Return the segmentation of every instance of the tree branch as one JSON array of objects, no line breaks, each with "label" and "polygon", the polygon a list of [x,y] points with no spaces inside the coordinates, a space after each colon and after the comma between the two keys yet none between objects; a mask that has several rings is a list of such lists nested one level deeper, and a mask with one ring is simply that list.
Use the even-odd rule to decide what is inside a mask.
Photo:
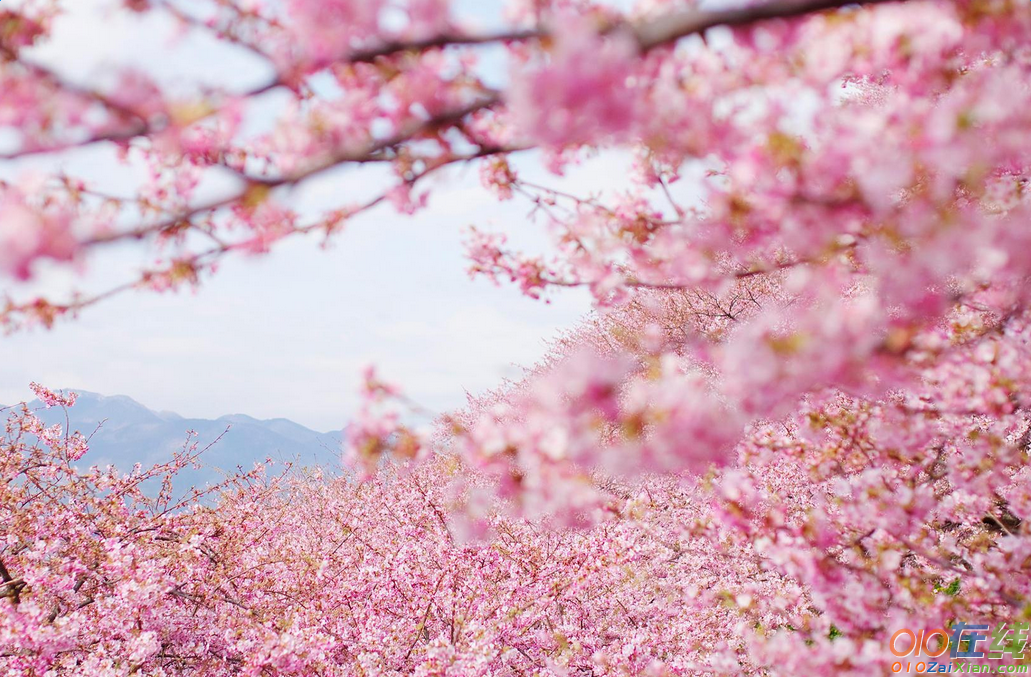
[{"label": "tree branch", "polygon": [[643,22],[631,28],[642,50],[646,51],[678,40],[693,34],[697,34],[718,26],[741,26],[768,20],[793,18],[823,11],[847,7],[892,2],[897,0],[775,0],[777,1],[737,8],[713,10],[688,10],[668,14]]},{"label": "tree branch", "polygon": [[[694,9],[671,13],[634,24],[613,24],[606,31],[628,30],[635,38],[643,53],[718,26],[740,26],[774,19],[791,18],[833,9],[906,0],[779,0],[749,7],[721,10],[702,10]],[[452,46],[473,46],[554,38],[558,32],[554,28],[543,27],[478,34],[448,33],[411,41],[387,41],[377,46],[344,53],[339,56],[298,64],[299,73],[310,74],[338,64],[368,63],[405,52],[421,53],[428,50]],[[63,90],[96,101],[120,116],[140,120],[137,124],[124,129],[93,136],[84,140],[28,149],[0,155],[0,160],[16,159],[25,156],[64,151],[106,141],[125,141],[155,133],[167,128],[171,121],[163,118],[155,121],[144,121],[138,113],[118,104],[102,94],[62,80],[56,74],[41,66],[24,61],[6,50],[2,55]],[[250,99],[291,83],[290,79],[282,72],[263,84],[242,94],[239,98]],[[267,59],[267,55],[255,46],[227,36],[228,41],[244,46],[260,57]],[[186,15],[179,17],[194,26],[195,21]],[[217,112],[217,107],[198,121]]]}]

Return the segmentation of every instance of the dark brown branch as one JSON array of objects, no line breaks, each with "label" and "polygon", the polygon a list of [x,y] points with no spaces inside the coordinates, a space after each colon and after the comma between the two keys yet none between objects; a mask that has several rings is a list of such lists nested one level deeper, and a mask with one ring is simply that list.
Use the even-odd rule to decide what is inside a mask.
[{"label": "dark brown branch", "polygon": [[[95,295],[78,297],[64,303],[52,303],[41,298],[18,304],[9,301],[6,306],[0,306],[0,327],[7,325],[9,330],[19,323],[15,318],[33,316],[39,318],[48,329],[59,317],[74,313],[145,284],[149,280],[168,272],[167,270],[152,270],[143,272],[141,278],[118,285]],[[516,147],[485,146],[473,153],[444,159],[428,167],[419,174],[404,181],[402,185],[412,186],[429,175],[445,167],[497,154],[513,152],[524,149]],[[197,272],[201,272],[209,260],[239,248],[236,244],[225,243],[211,249],[189,256],[182,260],[195,266]],[[347,219],[376,207],[387,200],[389,191],[380,194],[346,213]],[[141,239],[146,236],[170,228],[171,220],[155,226],[124,233],[122,239]],[[302,235],[324,230],[331,232],[326,219],[321,219],[313,223],[295,228],[290,235]],[[234,203],[241,196],[234,196],[225,200],[226,205]],[[114,240],[97,240],[97,244]],[[181,218],[174,223],[183,223]]]},{"label": "dark brown branch", "polygon": [[[694,9],[670,13],[634,24],[609,26],[608,33],[623,29],[632,32],[643,53],[683,38],[719,26],[739,26],[773,19],[792,18],[827,10],[899,0],[778,0],[748,7],[716,10]],[[544,39],[557,37],[557,30],[546,27],[532,29],[510,30],[487,34],[442,34],[417,41],[390,41],[377,46],[352,52],[338,60],[351,63],[370,62],[402,52],[418,52],[450,46],[470,46]],[[326,67],[334,61],[317,62],[316,67]]]},{"label": "dark brown branch", "polygon": [[761,4],[737,8],[714,10],[690,10],[664,15],[637,25],[632,29],[642,50],[646,51],[678,40],[693,34],[697,34],[718,26],[740,26],[769,20],[793,18],[828,10],[895,1],[890,0],[779,0]]},{"label": "dark brown branch", "polygon": [[[498,93],[491,93],[465,106],[430,119],[411,123],[389,138],[372,142],[359,148],[342,149],[316,165],[292,174],[274,178],[243,176],[246,184],[240,191],[229,196],[198,205],[157,223],[141,226],[131,230],[106,233],[84,240],[81,245],[92,246],[126,240],[141,239],[156,234],[172,232],[180,228],[196,216],[227,207],[243,199],[256,187],[267,189],[294,185],[345,164],[361,162],[385,150],[395,147],[413,139],[423,133],[457,123],[467,116],[496,104],[499,100]],[[458,160],[472,159],[463,157]]]},{"label": "dark brown branch", "polygon": [[[633,35],[643,53],[718,26],[740,26],[774,19],[791,18],[833,9],[896,1],[892,0],[780,0],[750,7],[721,10],[688,10],[665,15],[635,24],[619,24],[608,27],[609,32],[624,30]],[[335,58],[329,58],[298,65],[299,73],[310,74],[338,64],[366,63],[407,52],[419,53],[429,50],[452,46],[471,46],[545,39],[555,37],[556,31],[543,27],[482,34],[447,33],[419,40],[385,42],[377,46],[344,53]],[[170,121],[164,118],[152,121],[143,120],[138,113],[119,105],[102,94],[62,80],[56,74],[41,66],[24,61],[8,50],[0,54],[10,62],[16,62],[62,90],[97,101],[120,117],[137,121],[125,129],[108,132],[80,141],[18,151],[0,156],[0,160],[61,151],[107,141],[125,141],[155,133],[167,128]],[[283,86],[291,86],[295,78],[278,74],[267,82],[240,95],[247,100]],[[228,36],[229,41],[244,46],[263,58],[268,58],[259,48]],[[185,14],[180,20],[191,20]]]}]

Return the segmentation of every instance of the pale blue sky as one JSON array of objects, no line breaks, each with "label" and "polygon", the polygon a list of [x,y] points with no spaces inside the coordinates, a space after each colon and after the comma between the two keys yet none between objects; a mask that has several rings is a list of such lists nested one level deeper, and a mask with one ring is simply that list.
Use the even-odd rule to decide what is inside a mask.
[{"label": "pale blue sky", "polygon": [[[529,223],[527,202],[498,203],[480,185],[473,166],[442,177],[428,209],[409,219],[384,208],[354,220],[327,252],[312,241],[286,241],[270,257],[231,260],[195,294],[161,295],[133,292],[83,312],[79,320],[0,339],[0,403],[29,398],[28,382],[132,396],[150,407],[206,418],[237,411],[259,417],[287,417],[317,429],[340,428],[353,410],[361,367],[371,362],[424,405],[439,411],[462,404],[465,390],[477,392],[519,372],[512,365],[529,365],[544,353],[544,340],[571,325],[590,308],[585,292],[560,293],[550,305],[522,298],[515,289],[467,279],[460,243],[463,228],[471,224],[503,230],[533,249],[545,246],[541,226]],[[196,34],[169,47],[160,22],[114,21],[95,12],[106,0],[76,0],[74,12],[57,24],[55,45],[35,55],[73,78],[104,77],[105,64],[132,63],[157,72],[166,82],[211,78],[213,72],[230,73],[241,89],[265,75],[243,54],[220,54],[213,70],[211,42]],[[381,185],[374,173],[345,170],[318,179],[296,196],[306,204],[338,202],[341,194],[367,195]],[[66,170],[116,189],[132,185],[132,172],[111,162],[109,149],[94,149],[61,161]],[[138,249],[112,250],[89,260],[82,284],[95,289],[119,282],[147,260]],[[570,173],[561,185],[582,192],[621,184],[627,163],[624,158],[608,157]],[[50,291],[66,289],[76,280],[65,271],[43,270],[37,285]],[[0,167],[0,175],[8,179],[34,167],[46,169],[53,160],[43,159],[18,166]],[[483,22],[500,4],[467,1]],[[3,279],[0,288],[22,296],[28,291]],[[529,172],[539,173],[532,155],[518,161]]]}]

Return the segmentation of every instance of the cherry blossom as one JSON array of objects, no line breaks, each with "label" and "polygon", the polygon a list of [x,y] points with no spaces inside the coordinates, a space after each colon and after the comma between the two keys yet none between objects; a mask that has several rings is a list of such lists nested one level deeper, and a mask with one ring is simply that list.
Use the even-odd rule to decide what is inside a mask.
[{"label": "cherry blossom", "polygon": [[[485,190],[544,224],[552,242],[545,252],[522,252],[508,235],[474,223],[467,236],[468,271],[545,301],[573,286],[590,289],[596,307],[523,377],[472,397],[465,409],[438,414],[433,432],[412,423],[427,413],[371,371],[343,442],[343,470],[257,468],[181,498],[171,495],[173,474],[203,457],[192,436],[172,461],[154,468],[84,468],[91,432],[45,426],[28,406],[9,409],[0,468],[0,667],[10,675],[758,675],[889,674],[896,630],[1026,622],[1031,596],[1028,557],[1031,341],[1028,173],[1031,166],[1031,5],[1013,0],[922,0],[858,3],[800,0],[726,4],[644,0],[628,10],[582,1],[512,2],[504,25],[485,33],[444,0],[293,0],[286,3],[130,1],[121,10],[159,17],[248,53],[270,75],[249,90],[189,83],[173,89],[128,66],[101,83],[71,81],[33,58],[33,45],[49,42],[59,4],[36,1],[0,12],[0,163],[113,147],[140,180],[129,196],[108,195],[87,177],[37,172],[0,185],[0,275],[37,280],[48,267],[89,268],[97,250],[114,243],[134,244],[154,263],[99,295],[5,299],[0,317],[7,331],[53,326],[120,291],[198,286],[229,256],[272,254],[285,239],[315,233],[344,241],[346,221],[383,208],[418,219],[445,167],[476,164]],[[339,168],[359,164],[384,168],[378,189],[313,211],[294,189]],[[617,158],[633,159],[621,188],[578,194],[556,178],[576,163],[616,166]],[[44,407],[73,407],[75,397],[32,386]],[[251,116],[271,91],[284,102],[257,127]],[[214,179],[229,187],[215,198],[201,188]],[[501,70],[482,67],[488,49]],[[1011,653],[984,664],[1022,661]]]}]

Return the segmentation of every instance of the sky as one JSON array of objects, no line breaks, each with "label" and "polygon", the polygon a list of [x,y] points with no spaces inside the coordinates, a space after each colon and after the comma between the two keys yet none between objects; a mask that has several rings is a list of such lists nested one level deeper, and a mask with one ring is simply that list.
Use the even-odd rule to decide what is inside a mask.
[{"label": "sky", "polygon": [[[0,337],[0,404],[31,398],[28,383],[130,396],[151,408],[204,419],[237,412],[261,418],[285,417],[318,430],[340,429],[355,409],[361,370],[370,363],[424,407],[441,412],[463,404],[467,392],[480,392],[514,376],[545,354],[547,340],[573,325],[590,309],[587,293],[572,289],[553,296],[550,304],[523,298],[516,288],[469,280],[460,242],[468,225],[508,232],[515,242],[537,250],[547,243],[542,224],[530,220],[528,202],[499,202],[480,186],[475,166],[441,174],[427,209],[407,218],[386,207],[356,218],[325,250],[314,240],[287,240],[266,257],[232,257],[196,291],[162,295],[134,291],[85,310],[77,320],[61,322],[51,330],[36,330]],[[210,69],[215,47],[202,35],[190,34],[171,46],[161,22],[113,19],[99,11],[110,0],[76,0],[73,11],[56,26],[54,43],[32,55],[74,80],[95,80],[113,72],[111,65],[133,63],[174,84],[229,72],[242,89],[267,76],[242,54],[218,54],[219,69]],[[111,249],[87,260],[80,274],[47,267],[30,288],[0,277],[0,291],[19,299],[38,289],[59,293],[74,286],[99,289],[124,281],[148,260],[139,248]],[[368,195],[382,182],[374,173],[347,169],[320,177],[303,188],[296,201],[313,206],[338,202],[342,194]],[[124,194],[133,181],[132,170],[113,163],[109,149],[99,148],[60,158],[61,168]],[[625,181],[627,158],[607,155],[572,172],[554,185],[583,194]],[[0,178],[13,179],[27,172],[54,169],[54,158],[0,167]],[[475,8],[473,18],[488,24],[499,3],[467,1],[459,5]],[[545,179],[531,153],[516,160],[528,178]]]}]

